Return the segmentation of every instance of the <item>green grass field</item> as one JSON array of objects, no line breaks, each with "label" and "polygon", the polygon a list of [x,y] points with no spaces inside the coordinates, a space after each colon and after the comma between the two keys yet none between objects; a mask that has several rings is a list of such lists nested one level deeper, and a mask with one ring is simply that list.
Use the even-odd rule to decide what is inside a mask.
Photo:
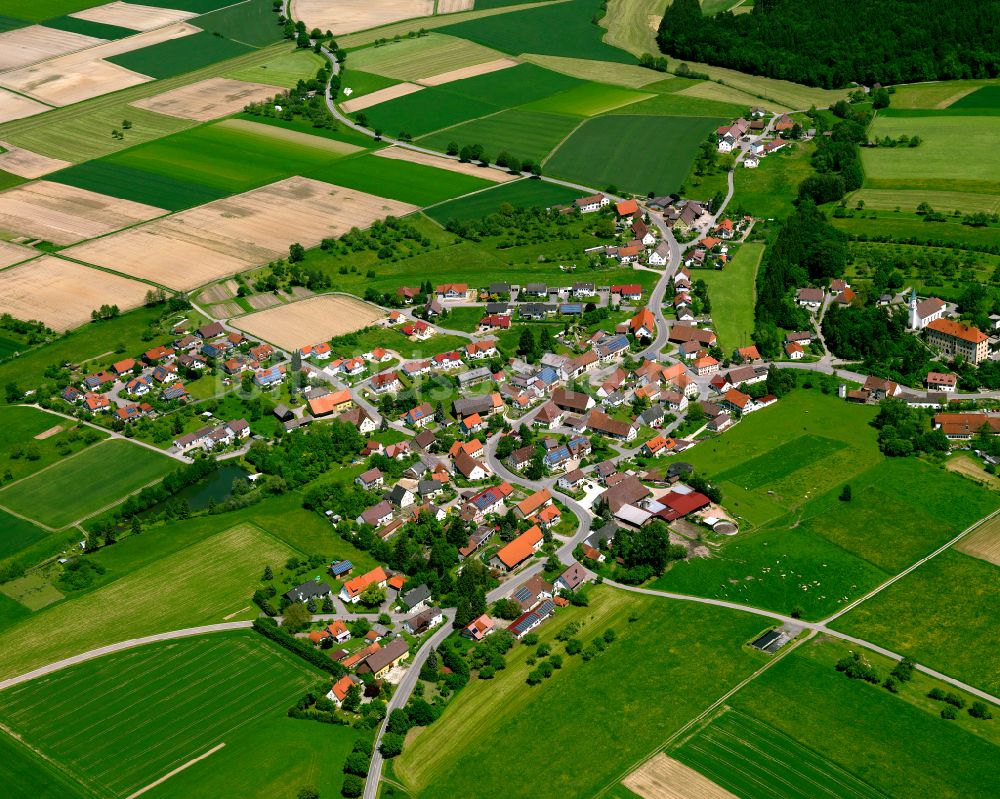
[{"label": "green grass field", "polygon": [[956,101],[949,106],[950,109],[1000,109],[1000,85],[994,84],[980,88]]},{"label": "green grass field", "polygon": [[898,208],[904,212],[913,214],[921,203],[929,203],[934,209],[949,213],[957,209],[965,213],[983,212],[993,214],[1000,211],[1000,198],[997,194],[985,193],[915,190],[899,190],[863,188],[848,196],[848,205],[852,207],[859,201],[864,201],[864,208],[882,211],[894,211]]},{"label": "green grass field", "polygon": [[[229,192],[203,183],[185,179],[175,174],[159,174],[112,160],[101,159],[78,164],[47,176],[49,180],[174,211],[185,209],[227,196]],[[127,151],[122,157],[129,158],[132,151]]]},{"label": "green grass field", "polygon": [[29,749],[5,732],[0,732],[0,780],[12,799],[91,799],[92,794],[84,789],[74,778],[66,774],[55,765],[36,755]]},{"label": "green grass field", "polygon": [[970,80],[940,81],[901,85],[897,87],[891,99],[891,107],[895,109],[941,109],[950,107],[966,96],[987,85],[998,85],[996,81],[976,79]]},{"label": "green grass field", "polygon": [[151,173],[153,178],[144,190],[150,198],[144,201],[156,205],[162,195],[163,201],[183,205],[199,194],[240,192],[295,175],[311,176],[355,149],[350,145],[341,145],[326,138],[314,137],[309,141],[288,141],[270,126],[254,124],[240,120],[203,126],[133,148],[104,160],[112,168],[110,177],[102,176],[98,170],[94,183],[112,185],[117,168]]},{"label": "green grass field", "polygon": [[600,83],[587,82],[554,95],[526,104],[525,109],[530,110],[579,116],[594,116],[652,98],[652,94]]},{"label": "green grass field", "polygon": [[445,84],[440,88],[452,94],[472,99],[482,99],[502,107],[520,106],[585,85],[580,80],[564,74],[545,69],[534,64],[523,63],[509,68]]},{"label": "green grass field", "polygon": [[736,711],[728,711],[717,717],[708,725],[671,752],[672,756],[738,796],[778,799],[884,799],[885,795],[838,766],[760,720]]},{"label": "green grass field", "polygon": [[253,47],[267,46],[283,39],[283,31],[273,10],[271,0],[249,0],[245,2],[231,5],[227,4],[217,10],[204,14],[193,21],[195,26],[216,37],[224,37],[235,42]]},{"label": "green grass field", "polygon": [[112,440],[93,446],[79,454],[57,464],[40,475],[36,475],[0,491],[0,505],[49,527],[60,528],[123,498],[127,494],[168,473],[177,465],[174,460],[147,449],[119,440]]},{"label": "green grass field", "polygon": [[406,81],[416,80],[491,61],[503,57],[502,53],[467,40],[432,32],[425,36],[396,42],[390,40],[385,45],[365,47],[351,52],[349,58],[350,68]]},{"label": "green grass field", "polygon": [[421,164],[370,155],[364,155],[343,160],[312,171],[310,177],[362,191],[422,206],[436,203],[490,187],[493,183],[485,179]]},{"label": "green grass field", "polygon": [[608,30],[605,39],[608,43],[627,51],[638,57],[645,53],[658,53],[659,49],[655,37],[656,31],[650,24],[650,18],[661,18],[669,0],[618,0],[608,4],[600,24]]},{"label": "green grass field", "polygon": [[924,244],[943,247],[955,246],[962,247],[970,246],[987,247],[997,244],[997,229],[995,225],[979,228],[961,224],[960,220],[941,222],[929,222],[914,214],[878,212],[875,219],[867,211],[857,216],[831,219],[832,225],[847,233],[874,239],[884,236],[897,241],[913,244]]},{"label": "green grass field", "polygon": [[165,41],[125,53],[109,57],[108,61],[133,71],[159,79],[177,76],[249,52],[253,47],[203,31],[184,37]]},{"label": "green grass field", "polygon": [[[5,482],[23,478],[51,465],[88,446],[83,436],[69,433],[69,429],[74,427],[74,422],[31,407],[6,406],[0,408],[0,475],[10,475]],[[63,430],[38,440],[34,437],[47,432],[59,426]],[[93,435],[98,441],[107,437],[105,433],[94,431]],[[61,454],[59,450],[64,450],[66,454]]]},{"label": "green grass field", "polygon": [[[757,412],[719,439],[703,442],[684,458],[719,483],[724,505],[743,520],[744,532],[722,542],[715,557],[677,563],[653,585],[666,590],[732,600],[787,612],[798,607],[807,618],[822,618],[905,568],[996,507],[995,495],[969,481],[912,459],[885,460],[876,449],[874,431],[865,424],[872,414],[815,391],[800,390],[782,399],[777,406]],[[851,483],[854,498],[847,504],[838,499],[843,484]]]},{"label": "green grass field", "polygon": [[520,158],[539,162],[580,123],[579,119],[561,114],[543,113],[517,109],[511,109],[449,128],[422,138],[419,144],[444,151],[452,141],[462,146],[475,143],[482,144],[491,155],[495,156],[504,149]]},{"label": "green grass field", "polygon": [[[539,686],[525,686],[526,660],[535,648],[518,645],[507,657],[507,668],[488,681],[475,680],[452,701],[439,721],[417,735],[394,765],[394,772],[409,792],[427,798],[483,795],[483,786],[502,782],[510,796],[536,796],[542,784],[547,795],[596,796],[619,781],[622,776],[684,724],[756,668],[761,661],[739,645],[761,630],[760,619],[692,604],[667,602],[595,587],[588,608],[568,608],[538,629],[541,640],[553,644],[553,652],[563,653],[563,645],[553,637],[569,620],[580,619],[584,625],[578,636],[585,645],[610,626],[618,633],[615,642],[588,663],[578,657],[564,656],[564,667]],[[545,757],[524,756],[537,744],[540,729],[561,745],[547,749]],[[627,662],[628,677],[608,679],[608,672]],[[712,657],[712,669],[703,668],[705,657]],[[669,701],[664,701],[663,690],[669,691]],[[628,623],[630,613],[640,618]]]},{"label": "green grass field", "polygon": [[471,99],[450,93],[441,87],[430,87],[417,92],[372,106],[361,112],[367,118],[369,127],[381,129],[386,134],[394,137],[403,132],[416,137],[496,112],[501,108],[483,100]]},{"label": "green grass field", "polygon": [[703,98],[679,93],[677,90],[692,84],[686,79],[674,78],[668,81],[659,82],[646,87],[647,91],[662,89],[666,92],[619,109],[618,113],[632,115],[715,117],[730,119],[743,113],[747,108],[743,105]]},{"label": "green grass field", "polygon": [[814,148],[803,144],[795,144],[762,159],[757,167],[751,170],[739,165],[734,174],[734,195],[732,201],[733,207],[744,209],[751,215],[767,218],[785,218],[794,208],[793,201],[796,197],[799,183],[814,173],[809,160]]},{"label": "green grass field", "polygon": [[833,627],[909,655],[931,667],[981,688],[995,696],[1000,694],[1000,655],[993,644],[995,620],[1000,612],[1000,569],[986,562],[949,549],[836,621]]},{"label": "green grass field", "polygon": [[567,204],[578,198],[580,192],[566,187],[535,180],[525,179],[503,184],[474,196],[448,202],[435,206],[427,211],[428,216],[442,224],[451,219],[466,220],[477,219],[497,211],[501,204],[508,203],[515,207],[549,207],[553,205]]},{"label": "green grass field", "polygon": [[79,11],[102,4],[99,0],[6,0],[3,5],[3,11],[12,17],[30,22],[37,22]]},{"label": "green grass field", "polygon": [[869,133],[873,137],[919,135],[924,141],[918,148],[866,148],[862,150],[862,161],[867,178],[872,188],[931,189],[950,191],[967,191],[970,183],[980,184],[982,193],[1000,192],[1000,155],[990,141],[991,132],[996,128],[997,120],[989,116],[895,116],[890,113],[878,115]]},{"label": "green grass field", "polygon": [[704,280],[708,285],[713,317],[720,345],[725,352],[750,344],[754,325],[754,314],[756,275],[764,252],[764,244],[742,244],[731,262],[721,271],[713,270],[699,271],[695,273],[696,278]]},{"label": "green grass field", "polygon": [[[320,674],[252,632],[207,636],[146,646],[90,661],[15,687],[0,694],[0,719],[35,751],[40,752],[97,795],[127,796],[220,744],[239,746],[240,734],[263,718],[279,718],[307,687],[324,679]],[[278,740],[274,744],[285,749],[289,744]],[[206,763],[201,769],[212,769],[215,763]]]},{"label": "green grass field", "polygon": [[295,50],[294,52],[277,55],[271,60],[252,66],[238,68],[226,73],[225,77],[270,85],[283,88],[290,88],[295,86],[298,80],[307,80],[315,77],[317,70],[326,62],[323,57],[308,50]]},{"label": "green grass field", "polygon": [[510,54],[535,53],[632,64],[636,60],[628,53],[602,41],[604,30],[591,22],[592,16],[601,14],[599,3],[594,0],[570,0],[564,2],[505,14],[499,16],[462,22],[441,28],[440,32],[479,43]]},{"label": "green grass field", "polygon": [[[8,677],[23,673],[41,665],[122,640],[221,621],[248,608],[264,564],[282,564],[294,551],[253,525],[245,523],[226,531],[211,535],[176,552],[157,558],[102,587],[41,611],[7,629],[1,636],[0,675]],[[51,630],[60,629],[60,635],[52,636]]]},{"label": "green grass field", "polygon": [[[986,799],[1000,792],[1000,779],[991,764],[998,760],[1000,737],[993,722],[978,722],[962,713],[956,722],[939,719],[941,704],[924,698],[930,687],[955,689],[919,674],[895,696],[881,687],[848,679],[834,669],[835,661],[848,653],[847,644],[819,638],[808,642],[762,674],[728,702],[739,713],[790,737],[815,760],[823,759],[843,769],[885,795],[900,799],[924,796],[939,799]],[[764,779],[755,787],[736,792],[752,799],[775,797]],[[865,653],[883,675],[892,668],[888,661],[872,653]],[[767,759],[758,755],[753,761],[754,773],[767,768]],[[779,772],[786,775],[799,770],[784,762]]]},{"label": "green grass field", "polygon": [[355,98],[363,96],[399,83],[397,80],[373,73],[366,72],[352,68],[345,70],[342,80],[342,91],[349,88],[351,91],[350,98]]},{"label": "green grass field", "polygon": [[636,89],[663,80],[666,76],[638,66],[613,62],[535,54],[523,54],[521,58],[531,63],[535,63],[546,68],[588,81],[618,85]]},{"label": "green grass field", "polygon": [[46,533],[38,527],[22,519],[0,510],[0,559],[9,557],[20,552],[46,537]]},{"label": "green grass field", "polygon": [[[545,165],[547,174],[599,187],[613,185],[628,192],[664,194],[676,191],[686,176],[700,143],[719,120],[711,118],[633,116],[606,116],[588,120],[579,128],[550,156]],[[660,153],[660,157],[650,157],[653,151]]]}]

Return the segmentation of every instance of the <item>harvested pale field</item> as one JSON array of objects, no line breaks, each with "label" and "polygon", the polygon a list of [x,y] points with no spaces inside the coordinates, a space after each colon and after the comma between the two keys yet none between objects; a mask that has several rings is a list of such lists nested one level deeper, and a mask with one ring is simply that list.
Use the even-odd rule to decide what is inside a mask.
[{"label": "harvested pale field", "polygon": [[518,57],[523,61],[530,62],[547,69],[583,79],[633,88],[640,88],[651,83],[668,80],[671,76],[634,65],[623,64],[557,56],[533,54],[523,54]]},{"label": "harvested pale field", "polygon": [[420,79],[419,83],[425,86],[436,86],[467,78],[473,77],[494,72],[515,66],[520,62],[509,58],[501,58],[489,62],[448,71],[443,73]]},{"label": "harvested pale field", "polygon": [[260,294],[250,296],[246,298],[253,309],[257,310],[262,310],[283,304],[281,299],[273,294]]},{"label": "harvested pale field", "polygon": [[652,758],[622,781],[627,788],[645,799],[738,799],[735,795],[717,785],[696,771],[661,753]]},{"label": "harvested pale field", "polygon": [[185,86],[134,102],[132,106],[179,118],[201,121],[208,121],[231,115],[240,111],[249,103],[262,101],[276,95],[275,86],[216,77]]},{"label": "harvested pale field", "polygon": [[351,53],[351,68],[405,81],[411,81],[452,70],[495,60],[503,56],[500,52],[469,41],[438,33],[432,32],[425,36],[412,39],[404,38],[397,42],[393,41],[378,47],[369,47]]},{"label": "harvested pale field", "polygon": [[425,87],[410,83],[402,83],[376,91],[359,98],[341,103],[341,109],[348,114],[419,91]]},{"label": "harvested pale field", "polygon": [[219,123],[216,127],[233,129],[260,136],[265,136],[271,139],[289,142],[311,148],[342,155],[347,155],[360,152],[366,148],[340,141],[293,130],[287,129],[243,119],[230,119]]},{"label": "harvested pale field", "polygon": [[304,21],[308,30],[317,27],[324,31],[329,30],[336,34],[350,33],[408,19],[432,15],[434,11],[434,0],[349,0],[291,0],[292,18]]},{"label": "harvested pale field", "polygon": [[0,240],[0,269],[28,260],[38,255],[38,251],[28,247],[24,247],[7,241]]},{"label": "harvested pale field", "polygon": [[472,10],[474,5],[474,0],[438,0],[437,9],[437,14],[445,14],[458,12]]},{"label": "harvested pale field", "polygon": [[66,167],[70,166],[69,162],[52,158],[20,148],[6,142],[0,141],[0,146],[5,152],[0,153],[0,169],[25,178],[34,179]]},{"label": "harvested pale field", "polygon": [[226,319],[237,316],[244,313],[243,309],[236,301],[230,301],[214,304],[208,308],[212,316],[217,319]]},{"label": "harvested pale field", "polygon": [[507,182],[515,179],[519,176],[494,168],[485,168],[469,163],[464,163],[456,160],[404,148],[392,146],[373,152],[375,156],[397,160],[401,160],[477,177],[499,183]]},{"label": "harvested pale field", "polygon": [[718,101],[750,106],[755,106],[759,105],[770,111],[782,113],[795,110],[788,106],[771,100],[760,98],[734,87],[707,81],[689,87],[677,92],[677,95],[689,96]]},{"label": "harvested pale field", "polygon": [[969,555],[986,561],[1000,567],[1000,518],[993,518],[957,544],[957,549]]},{"label": "harvested pale field", "polygon": [[245,316],[235,321],[233,325],[255,337],[287,350],[323,341],[361,329],[384,317],[385,311],[355,298],[343,295],[321,295]]},{"label": "harvested pale field", "polygon": [[98,45],[107,40],[32,24],[31,26],[0,33],[0,72],[15,69],[47,59]]},{"label": "harvested pale field", "polygon": [[92,311],[105,304],[116,305],[124,312],[142,304],[150,287],[146,284],[70,262],[54,256],[44,256],[35,260],[0,272],[0,313],[9,313],[17,319],[37,320],[60,332],[75,328],[90,321]]},{"label": "harvested pale field", "polygon": [[234,280],[227,280],[209,287],[200,292],[198,299],[201,302],[212,303],[230,299],[236,296],[238,289],[238,283]]},{"label": "harvested pale field", "polygon": [[375,220],[391,215],[400,217],[417,210],[416,206],[301,177],[293,177],[242,194],[220,200],[72,248],[65,253],[74,258],[180,290],[188,290],[286,256],[290,244],[297,242],[306,247],[316,246],[326,237],[338,237],[353,227],[366,228]]},{"label": "harvested pale field", "polygon": [[145,31],[164,26],[174,22],[185,20],[198,15],[193,12],[139,5],[123,2],[114,2],[74,13],[69,16],[94,22],[108,24],[140,31]]},{"label": "harvested pale field", "polygon": [[0,193],[0,230],[46,241],[63,246],[112,232],[168,213],[163,209],[113,197],[66,185],[47,181],[39,181],[12,188]]},{"label": "harvested pale field", "polygon": [[72,63],[59,59],[31,66],[0,76],[0,84],[38,100],[59,107],[69,105],[102,95],[148,82],[150,78],[112,63],[96,58],[77,62],[74,55]]},{"label": "harvested pale field", "polygon": [[32,116],[50,110],[49,106],[0,88],[0,123],[6,122]]}]

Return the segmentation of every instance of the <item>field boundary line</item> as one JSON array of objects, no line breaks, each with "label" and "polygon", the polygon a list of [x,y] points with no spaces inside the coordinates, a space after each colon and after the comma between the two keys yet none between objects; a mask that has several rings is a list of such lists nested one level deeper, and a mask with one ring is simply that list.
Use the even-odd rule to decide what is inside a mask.
[{"label": "field boundary line", "polygon": [[680,728],[648,754],[644,756],[607,784],[595,796],[602,797],[623,779],[657,754],[663,751],[673,743],[677,738],[715,712],[731,697],[781,660],[800,645],[814,637],[816,630],[811,630],[809,634],[794,641],[752,673]]},{"label": "field boundary line", "polygon": [[129,795],[126,799],[135,799],[150,790],[156,787],[177,774],[205,759],[226,746],[224,741],[199,756],[190,760],[149,784],[135,792]]}]

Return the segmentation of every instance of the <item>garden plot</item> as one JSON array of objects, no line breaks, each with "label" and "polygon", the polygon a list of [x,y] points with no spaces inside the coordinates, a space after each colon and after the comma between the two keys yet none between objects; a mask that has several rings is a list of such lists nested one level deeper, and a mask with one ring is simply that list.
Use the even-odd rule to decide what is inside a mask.
[{"label": "garden plot", "polygon": [[403,83],[372,92],[362,97],[341,103],[342,110],[347,113],[351,113],[361,110],[420,91],[425,87],[410,83]]},{"label": "garden plot", "polygon": [[30,26],[0,33],[0,71],[14,70],[40,61],[87,48],[103,43],[104,39],[97,38],[38,25]]},{"label": "garden plot", "polygon": [[323,238],[340,236],[353,227],[365,228],[384,216],[403,216],[416,210],[416,206],[306,178],[293,177],[233,197],[218,200],[160,220],[72,248],[67,254],[80,260],[180,290],[190,289],[285,256],[292,242],[308,247],[317,246]]},{"label": "garden plot", "polygon": [[48,181],[40,181],[12,188],[0,194],[0,230],[21,236],[48,241],[63,246],[98,236],[163,215],[166,211],[155,207],[104,195],[78,188]]},{"label": "garden plot", "polygon": [[627,777],[622,782],[627,788],[644,799],[736,799],[735,795],[717,785],[689,767],[661,753],[657,755]]},{"label": "garden plot", "polygon": [[437,86],[464,79],[478,76],[517,66],[519,62],[510,58],[502,58],[476,65],[459,68],[421,79],[417,82],[425,86]]},{"label": "garden plot", "polygon": [[204,289],[199,296],[199,301],[211,303],[232,299],[236,296],[239,286],[235,280],[227,280]]},{"label": "garden plot", "polygon": [[[94,40],[95,46],[88,45],[87,49],[11,71],[0,76],[0,85],[56,106],[67,105],[153,80],[148,76],[104,60],[111,57],[201,32],[198,28],[186,23],[176,23],[115,41]],[[4,47],[0,41],[0,53]]]},{"label": "garden plot", "polygon": [[108,24],[140,31],[146,31],[197,16],[194,12],[140,5],[124,2],[114,2],[70,14],[69,16],[98,23]]},{"label": "garden plot", "polygon": [[451,159],[426,153],[395,146],[373,152],[374,156],[420,164],[472,176],[499,183],[503,183],[515,179],[519,176],[493,168],[485,168],[469,163],[465,163]]},{"label": "garden plot", "polygon": [[248,315],[237,320],[233,324],[253,336],[287,350],[297,349],[309,344],[323,341],[365,328],[386,315],[383,310],[350,296],[342,295],[322,295]]},{"label": "garden plot", "polygon": [[249,103],[262,101],[276,94],[274,86],[216,77],[185,86],[140,100],[132,104],[136,107],[175,117],[199,121],[208,121],[231,115],[240,111]]},{"label": "garden plot", "polygon": [[369,0],[291,0],[292,18],[304,21],[307,29],[318,28],[324,31],[329,30],[336,34],[350,33],[408,19],[433,15],[435,0],[380,0],[376,2]]},{"label": "garden plot", "polygon": [[32,99],[4,90],[0,87],[0,123],[6,122],[31,116],[51,109],[47,106]]},{"label": "garden plot", "polygon": [[33,249],[8,242],[0,240],[0,269],[19,263],[35,257],[38,253]]},{"label": "garden plot", "polygon": [[83,266],[52,256],[44,256],[38,259],[0,272],[0,311],[22,320],[37,320],[60,332],[78,327],[90,320],[92,311],[104,305],[116,305],[124,312],[142,304],[150,287],[143,283]]},{"label": "garden plot", "polygon": [[34,179],[69,166],[69,162],[49,157],[18,147],[6,142],[0,141],[0,148],[5,151],[0,153],[0,170],[8,172],[25,178]]}]

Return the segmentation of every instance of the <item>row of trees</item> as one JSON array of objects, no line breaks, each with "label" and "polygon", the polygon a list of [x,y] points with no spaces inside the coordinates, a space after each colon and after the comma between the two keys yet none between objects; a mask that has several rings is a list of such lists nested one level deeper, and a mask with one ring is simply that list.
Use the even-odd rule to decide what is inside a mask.
[{"label": "row of trees", "polygon": [[704,17],[699,0],[675,0],[666,10],[657,36],[661,51],[676,58],[709,63],[754,74],[833,89],[857,82],[865,85],[997,76],[1000,72],[1000,12],[996,5],[964,0],[942,3],[935,0],[834,0],[818,4],[812,0],[758,0],[749,14],[725,12]]}]

